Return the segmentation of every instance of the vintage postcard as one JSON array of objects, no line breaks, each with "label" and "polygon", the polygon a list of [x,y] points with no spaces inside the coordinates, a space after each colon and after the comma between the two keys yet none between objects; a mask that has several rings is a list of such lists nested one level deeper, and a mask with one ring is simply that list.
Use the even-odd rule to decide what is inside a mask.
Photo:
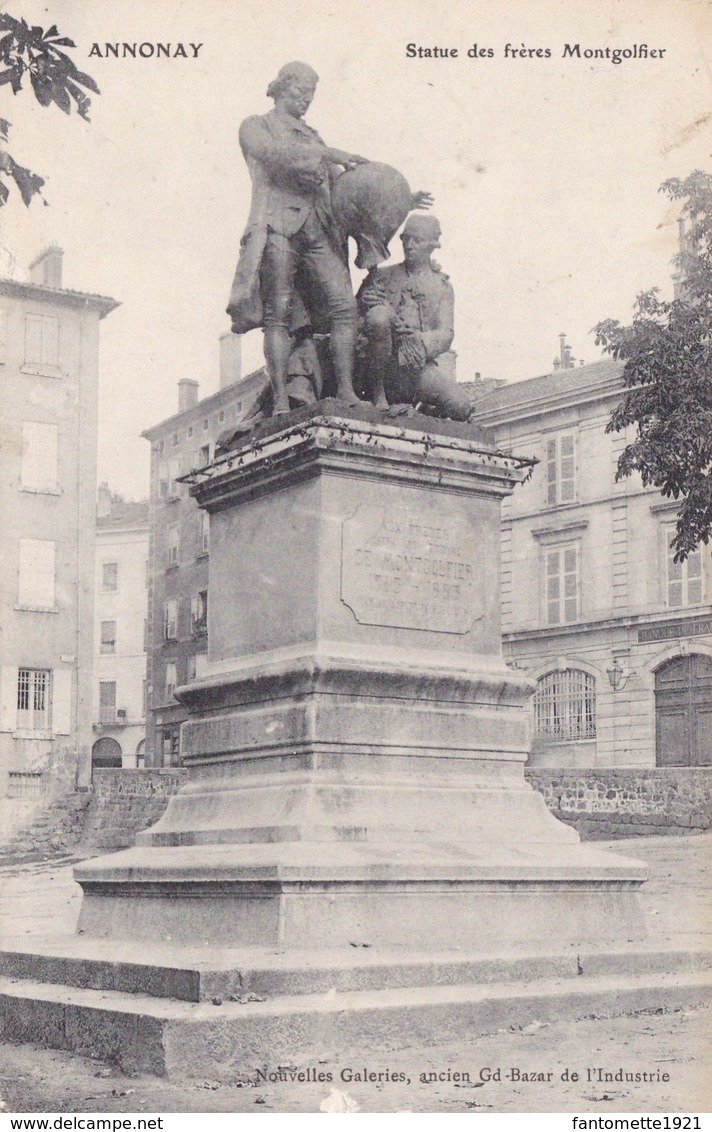
[{"label": "vintage postcard", "polygon": [[[708,312],[675,255],[709,255],[712,157],[712,5],[709,0],[511,0],[390,0],[153,0],[3,0],[0,9],[0,325],[3,655],[0,659],[0,783],[5,834],[0,876],[1,1098],[7,1111],[79,1113],[516,1112],[597,1115],[689,1114],[690,1130],[709,1107],[709,866],[712,841],[712,556],[702,527],[681,561],[671,547],[679,505],[637,475],[617,479],[618,461],[636,430],[605,431],[624,394],[624,360],[602,350],[645,291]],[[690,398],[679,461],[708,450],[710,401],[704,385],[704,331],[680,330],[680,397]]]}]

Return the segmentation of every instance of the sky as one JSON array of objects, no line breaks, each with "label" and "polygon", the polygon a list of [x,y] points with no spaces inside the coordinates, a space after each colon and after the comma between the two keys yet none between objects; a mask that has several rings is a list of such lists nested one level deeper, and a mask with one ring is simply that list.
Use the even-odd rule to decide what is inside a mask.
[{"label": "sky", "polygon": [[[10,150],[18,161],[45,175],[47,208],[37,199],[27,210],[16,193],[0,214],[0,273],[25,280],[30,261],[50,242],[64,247],[64,286],[112,296],[122,305],[102,322],[98,477],[131,499],[148,493],[149,444],[139,433],[176,412],[178,380],[197,379],[201,398],[218,389],[218,339],[230,327],[225,307],[249,206],[251,184],[236,136],[242,118],[271,109],[265,90],[283,63],[298,58],[312,65],[321,78],[307,118],[327,143],[397,167],[413,188],[432,191],[444,235],[437,257],[455,287],[458,378],[501,377],[513,381],[551,370],[561,331],[566,333],[575,358],[589,362],[601,356],[590,330],[603,317],[630,321],[635,294],[654,285],[671,294],[671,260],[677,245],[677,208],[657,190],[664,179],[711,167],[712,0],[450,0],[449,5],[417,0],[151,0],[4,0],[0,9],[46,27],[54,23],[78,44],[72,58],[98,82],[102,95],[93,97],[90,124],[0,86],[0,114],[12,123]],[[185,44],[189,58],[103,58],[106,42]],[[665,55],[624,61],[584,57],[585,50],[629,48],[638,43]],[[262,332],[254,331],[243,343],[245,373],[262,364]],[[459,50],[456,58],[409,57],[408,46]],[[562,57],[565,44],[579,45],[582,57]],[[521,49],[550,50],[550,56],[520,56]],[[474,45],[494,55],[467,55]],[[396,262],[401,244],[390,243]]]}]

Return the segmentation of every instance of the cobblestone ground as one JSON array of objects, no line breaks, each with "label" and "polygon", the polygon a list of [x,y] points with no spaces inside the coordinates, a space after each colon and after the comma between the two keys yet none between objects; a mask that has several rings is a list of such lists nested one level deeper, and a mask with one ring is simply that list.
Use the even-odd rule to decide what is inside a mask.
[{"label": "cobblestone ground", "polygon": [[[710,1112],[709,1051],[712,1046],[712,1010],[701,1005],[673,1011],[650,1010],[608,1019],[594,1017],[503,1031],[445,1047],[405,1048],[363,1058],[283,1067],[286,1078],[291,1070],[311,1070],[309,1082],[255,1080],[249,1074],[228,1084],[205,1081],[170,1081],[143,1076],[127,1077],[110,1065],[52,1050],[0,1042],[0,1090],[6,1110],[17,1112],[140,1113],[211,1112],[317,1112],[325,1104],[342,1109],[354,1106],[365,1112],[658,1112],[683,1113]],[[692,837],[657,837],[612,843],[610,847],[650,862],[651,876],[642,902],[652,938],[666,946],[712,946],[712,906],[708,897],[712,835]],[[0,913],[3,923],[23,923],[29,937],[76,915],[78,897],[67,867],[36,866],[5,868],[0,874]],[[381,1075],[380,1080],[363,1081],[364,1071]],[[613,1077],[598,1079],[599,1068]]]}]

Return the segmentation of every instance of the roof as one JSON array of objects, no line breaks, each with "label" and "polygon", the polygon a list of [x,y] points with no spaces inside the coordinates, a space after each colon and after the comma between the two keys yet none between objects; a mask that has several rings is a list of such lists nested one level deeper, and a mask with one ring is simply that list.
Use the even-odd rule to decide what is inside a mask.
[{"label": "roof", "polygon": [[34,298],[48,300],[66,305],[78,307],[90,306],[99,311],[99,317],[103,318],[121,304],[113,298],[92,293],[88,293],[60,288],[53,288],[46,285],[19,281],[5,277],[0,277],[0,294],[14,295],[20,298]]},{"label": "roof", "polygon": [[538,413],[573,403],[580,403],[611,394],[618,394],[622,386],[623,363],[612,359],[603,359],[594,363],[569,369],[562,369],[546,374],[506,384],[488,393],[476,402],[477,422],[489,425],[517,416]]},{"label": "roof", "polygon": [[182,421],[201,416],[205,412],[222,406],[251,393],[256,385],[260,385],[267,380],[265,367],[262,366],[237,380],[220,388],[212,394],[198,401],[193,405],[176,413],[141,432],[141,436],[151,441],[160,438]]},{"label": "roof", "polygon": [[118,528],[129,528],[148,527],[149,515],[149,505],[147,500],[137,501],[129,501],[113,496],[111,502],[111,511],[109,515],[103,516],[98,516],[96,522],[97,530],[102,530]]}]

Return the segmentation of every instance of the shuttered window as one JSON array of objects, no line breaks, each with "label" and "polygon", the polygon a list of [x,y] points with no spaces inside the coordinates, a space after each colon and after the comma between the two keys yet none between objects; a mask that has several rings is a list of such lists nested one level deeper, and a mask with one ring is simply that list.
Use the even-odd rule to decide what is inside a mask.
[{"label": "shuttered window", "polygon": [[106,724],[116,724],[116,690],[117,686],[115,681],[99,681],[99,714],[100,722]]},{"label": "shuttered window", "polygon": [[173,662],[167,662],[165,669],[165,696],[168,701],[173,697],[177,684],[178,679],[177,674],[177,665]]},{"label": "shuttered window", "polygon": [[177,638],[178,622],[178,604],[176,599],[171,599],[164,604],[164,640],[173,640]]},{"label": "shuttered window", "polygon": [[23,489],[33,491],[56,491],[58,487],[58,429],[57,424],[31,421],[22,421],[22,448],[21,485]]},{"label": "shuttered window", "polygon": [[[667,545],[667,605],[671,608],[679,608],[699,604],[703,601],[703,573],[702,554],[700,549],[690,553],[685,561],[675,563],[674,558],[674,551]],[[668,544],[673,532],[668,531]]]},{"label": "shuttered window", "polygon": [[579,565],[578,548],[575,544],[546,549],[545,556],[546,614],[548,626],[575,622],[579,616]]},{"label": "shuttered window", "polygon": [[25,364],[35,366],[56,368],[59,364],[59,319],[53,316],[27,313],[25,317]]},{"label": "shuttered window", "polygon": [[104,654],[116,653],[116,620],[107,620],[100,623],[100,652]]},{"label": "shuttered window", "polygon": [[23,608],[43,610],[55,608],[55,543],[51,541],[30,539],[24,539],[19,541],[19,568],[18,605]]},{"label": "shuttered window", "polygon": [[546,502],[551,505],[575,501],[576,496],[575,438],[573,433],[553,437],[546,442]]}]

